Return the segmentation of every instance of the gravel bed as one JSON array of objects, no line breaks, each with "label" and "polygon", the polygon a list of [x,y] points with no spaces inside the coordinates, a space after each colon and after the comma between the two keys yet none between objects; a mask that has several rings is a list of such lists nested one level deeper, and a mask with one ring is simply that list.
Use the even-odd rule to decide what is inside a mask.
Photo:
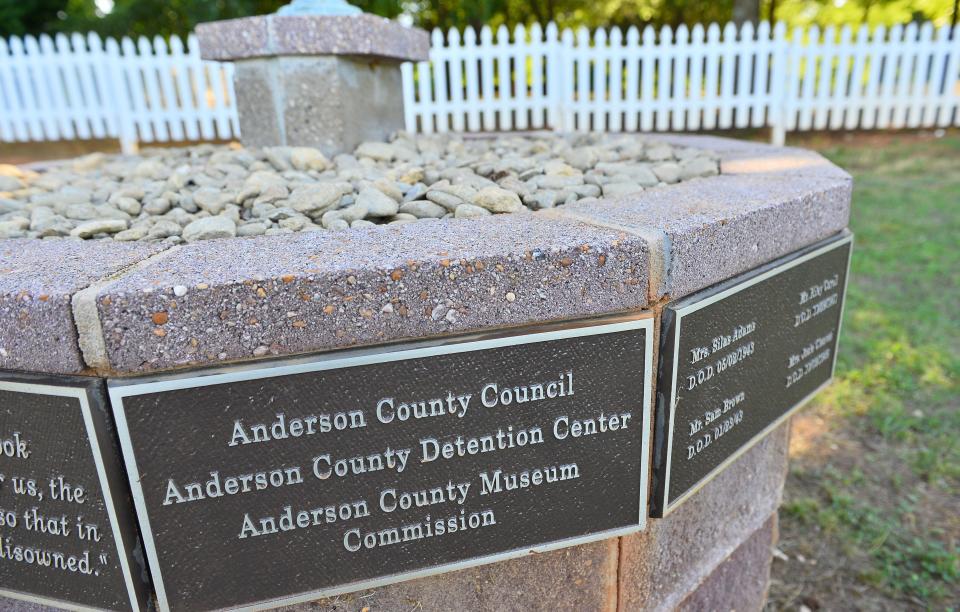
[{"label": "gravel bed", "polygon": [[472,218],[550,208],[589,198],[615,197],[720,172],[716,155],[700,149],[674,147],[632,135],[550,135],[467,138],[460,136],[413,136],[400,134],[390,142],[366,142],[353,152],[328,159],[317,149],[302,147],[243,148],[237,145],[152,149],[135,156],[92,154],[59,164],[40,172],[0,164],[0,238],[32,237],[37,238],[108,239],[119,241],[160,240],[177,243],[219,238],[312,231],[334,231],[380,224],[419,222],[448,218]]}]

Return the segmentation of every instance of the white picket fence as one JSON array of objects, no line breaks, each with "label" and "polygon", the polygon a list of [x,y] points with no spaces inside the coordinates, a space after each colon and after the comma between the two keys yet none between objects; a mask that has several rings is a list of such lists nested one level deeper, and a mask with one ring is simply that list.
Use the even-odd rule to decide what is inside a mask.
[{"label": "white picket fence", "polygon": [[942,127],[960,124],[960,27],[952,37],[950,27],[935,28],[929,23],[885,28],[797,29],[789,33],[783,24],[744,25],[740,32],[732,24],[703,26],[637,30],[558,31],[555,26],[514,29],[480,30],[479,42],[473,30],[433,33],[431,60],[402,68],[407,129],[425,132],[540,129],[612,131],[688,131],[756,127],[773,127],[774,140],[782,142],[785,131],[801,130]]},{"label": "white picket fence", "polygon": [[[735,28],[734,24],[655,29],[559,31],[556,26],[492,30],[432,32],[431,61],[402,65],[406,129],[421,132],[551,129],[569,131],[689,131],[757,127],[772,127],[774,142],[782,142],[786,131],[841,129],[928,128],[960,125],[960,29],[913,23],[889,28],[795,29],[765,23]],[[97,35],[0,39],[0,140],[15,141],[102,138],[119,138],[127,151],[140,142],[224,139],[239,137],[231,65],[200,60],[195,37],[188,38],[186,50],[179,39],[101,40]]]},{"label": "white picket fence", "polygon": [[0,141],[31,141],[118,138],[124,150],[134,150],[138,142],[231,139],[239,136],[239,126],[234,99],[232,65],[201,60],[196,37],[190,36],[185,47],[178,37],[132,40],[101,39],[95,32],[84,36],[80,34],[0,39]]}]

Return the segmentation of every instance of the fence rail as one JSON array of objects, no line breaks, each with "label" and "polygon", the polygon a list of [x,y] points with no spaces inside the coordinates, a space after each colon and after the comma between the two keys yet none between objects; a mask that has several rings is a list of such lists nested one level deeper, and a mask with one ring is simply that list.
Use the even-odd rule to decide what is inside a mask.
[{"label": "fence rail", "polygon": [[[764,23],[737,28],[734,24],[655,29],[559,30],[556,25],[459,31],[432,32],[431,61],[402,65],[406,129],[420,132],[552,129],[571,131],[690,131],[770,126],[775,141],[782,142],[785,132],[801,130],[943,127],[960,125],[960,31],[925,23],[887,28],[794,29]],[[180,39],[101,40],[96,34],[0,40],[0,140],[13,141],[102,138],[119,138],[126,150],[139,142],[223,139],[239,137],[231,65],[200,60],[196,39],[190,36],[185,49]]]}]

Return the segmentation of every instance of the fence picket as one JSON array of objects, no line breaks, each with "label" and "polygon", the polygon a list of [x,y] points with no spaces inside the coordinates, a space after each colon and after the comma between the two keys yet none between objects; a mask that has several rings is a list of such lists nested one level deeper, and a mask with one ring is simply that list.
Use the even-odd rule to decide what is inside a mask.
[{"label": "fence picket", "polygon": [[933,44],[933,24],[927,21],[920,29],[920,36],[913,67],[909,97],[910,101],[907,111],[907,128],[918,128],[923,120],[923,114],[925,109],[924,96],[927,89],[928,78],[931,77]]},{"label": "fence picket", "polygon": [[[476,41],[476,31],[471,27],[465,28],[463,54],[464,58],[467,116],[467,131],[477,131],[481,130],[479,99],[479,72],[478,55]],[[408,128],[413,124],[408,124]]]},{"label": "fence picket", "polygon": [[669,99],[672,73],[671,66],[671,52],[673,33],[670,26],[666,25],[661,28],[659,35],[659,43],[656,47],[656,74],[654,86],[656,92],[655,119],[655,130],[662,131],[669,129]]},{"label": "fence picket", "polygon": [[[528,32],[530,49],[530,92],[529,96],[530,120],[529,127],[536,129],[542,129],[545,125],[546,100],[543,89],[544,85],[545,48],[543,38],[543,29],[537,24],[533,24]],[[522,64],[526,65],[525,59]]]},{"label": "fence picket", "polygon": [[526,31],[521,25],[517,25],[514,30],[513,37],[513,44],[509,46],[509,54],[507,62],[507,71],[510,78],[506,87],[511,95],[512,106],[513,110],[512,119],[513,129],[526,130],[529,126],[528,114],[529,108],[529,93],[527,89],[527,53],[530,47],[526,40]]},{"label": "fence picket", "polygon": [[846,110],[842,127],[848,129],[852,129],[860,123],[864,110],[864,74],[866,63],[869,38],[869,30],[866,25],[861,25],[857,30],[852,46],[852,65],[848,89],[846,93]]},{"label": "fence picket", "polygon": [[631,132],[636,130],[638,125],[638,117],[640,108],[639,87],[639,31],[634,25],[627,30],[626,47],[622,50],[625,64],[625,85],[624,98],[625,118],[624,129]]},{"label": "fence picket", "polygon": [[951,125],[960,126],[960,95],[957,91],[957,82],[960,70],[960,25],[953,26],[949,39],[953,42],[950,46],[950,53],[945,74],[945,82],[943,86],[943,96],[944,101],[941,107],[941,114],[938,119],[938,126],[943,127]]},{"label": "fence picket", "polygon": [[831,82],[828,127],[832,129],[838,129],[842,126],[849,98],[847,90],[850,73],[851,50],[850,41],[850,26],[843,26],[839,32],[839,40],[834,47],[835,65]]},{"label": "fence picket", "polygon": [[493,43],[492,29],[488,26],[484,26],[480,32],[480,44],[477,49],[479,86],[482,115],[482,130],[489,131],[495,130],[495,105]]},{"label": "fence picket", "polygon": [[200,58],[199,44],[194,34],[187,38],[187,52],[188,62],[186,72],[189,90],[196,101],[196,124],[202,139],[209,140],[214,139],[216,136],[213,112],[210,99],[210,88],[207,83],[207,63]]},{"label": "fence picket", "polygon": [[769,22],[763,21],[757,29],[755,45],[756,51],[754,57],[752,81],[752,89],[750,97],[749,114],[750,112],[749,126],[755,128],[761,127],[766,124],[766,109],[770,103],[768,91],[768,74],[771,67],[771,31]]},{"label": "fence picket", "polygon": [[[892,100],[892,127],[899,128],[905,127],[910,96],[911,78],[916,57],[913,46],[901,45],[897,51],[896,72],[897,76],[895,87],[895,100]],[[917,39],[917,28],[916,23],[912,22],[903,31],[904,42],[911,42],[915,44]]]},{"label": "fence picket", "polygon": [[71,49],[69,39],[62,33],[58,33],[48,46],[47,50],[54,61],[52,73],[54,80],[54,86],[61,90],[58,102],[58,107],[69,138],[89,139],[91,135],[89,124],[89,114],[76,73],[77,65],[84,60],[85,50],[81,48]]},{"label": "fence picket", "polygon": [[[25,89],[28,93],[28,106],[37,116],[41,118],[42,132],[48,140],[59,140],[59,132],[56,113],[50,107],[50,97],[44,67],[44,59],[37,41],[33,36],[25,36],[24,45],[26,70]],[[29,100],[32,94],[33,99]]]},{"label": "fence picket", "polygon": [[732,22],[728,22],[723,29],[723,51],[721,69],[721,85],[719,127],[725,130],[734,126],[733,119],[735,96],[735,80],[737,57],[736,51],[737,41],[737,28]]},{"label": "fence picket", "polygon": [[718,24],[712,22],[707,29],[707,43],[705,49],[706,64],[705,69],[705,82],[703,128],[709,130],[716,128],[719,114],[718,104],[719,98],[719,79],[720,67],[719,63],[721,30]]},{"label": "fence picket", "polygon": [[824,30],[818,60],[816,79],[816,88],[815,101],[812,107],[812,121],[814,129],[821,130],[826,129],[829,117],[836,50],[835,38],[836,34],[834,26],[830,25]]},{"label": "fence picket", "polygon": [[[449,114],[450,110],[447,77],[447,68],[449,61],[449,57],[444,57],[438,61],[431,61],[434,76],[433,83],[434,100],[432,105],[436,119],[436,128],[438,132],[447,132],[450,128],[450,119]],[[444,49],[444,38],[442,33],[437,27],[431,34],[431,43],[433,48]]]},{"label": "fence picket", "polygon": [[655,95],[655,71],[657,59],[659,52],[656,41],[656,34],[653,26],[647,25],[644,29],[642,35],[642,48],[648,51],[641,56],[641,90],[640,99],[641,103],[640,122],[640,131],[651,131],[654,127],[654,113],[657,105]]},{"label": "fence picket", "polygon": [[459,30],[452,28],[447,33],[448,46],[444,49],[449,53],[448,65],[449,69],[449,84],[450,124],[453,131],[461,132],[465,130],[463,83],[463,58],[460,52],[461,47]]},{"label": "fence picket", "polygon": [[951,27],[944,25],[937,30],[937,37],[933,52],[935,59],[933,65],[926,95],[927,104],[924,111],[924,127],[936,126],[941,127],[949,125],[947,100],[950,92],[950,85],[956,81],[956,69],[951,74],[950,61],[951,35]]},{"label": "fence picket", "polygon": [[689,46],[689,31],[685,24],[681,24],[677,29],[674,35],[674,42],[671,47],[672,65],[670,99],[670,130],[681,131],[687,129],[688,94],[686,90],[687,86],[687,57]]},{"label": "fence picket", "polygon": [[12,74],[14,62],[8,45],[5,39],[0,38],[0,140],[11,142],[28,140],[28,136],[18,92],[15,88],[15,75]]},{"label": "fence picket", "polygon": [[183,42],[179,36],[173,36],[170,41],[171,66],[172,76],[175,80],[175,86],[178,104],[177,108],[178,114],[186,139],[191,140],[197,140],[199,136],[196,114],[198,109],[198,100],[191,86],[189,78],[189,58],[184,52]]},{"label": "fence picket", "polygon": [[753,78],[752,74],[754,58],[756,54],[755,33],[752,22],[746,22],[741,27],[738,44],[740,51],[733,57],[737,67],[734,72],[734,82],[736,103],[734,109],[734,126],[741,129],[749,126],[749,100]]},{"label": "fence picket", "polygon": [[[898,75],[900,55],[895,44],[890,44],[883,47],[882,53],[883,55],[881,93],[878,103],[877,127],[883,129],[895,127],[892,123],[893,107]],[[898,24],[889,30],[889,41],[893,43],[902,42],[903,28]]]},{"label": "fence picket", "polygon": [[511,109],[513,100],[510,89],[511,80],[510,71],[510,44],[508,28],[502,25],[497,28],[495,51],[496,75],[496,94],[494,98],[498,101],[495,105],[497,121],[493,129],[501,131],[508,131],[514,129]]},{"label": "fence picket", "polygon": [[590,54],[593,58],[591,68],[591,75],[588,84],[587,103],[584,107],[588,112],[588,125],[587,130],[600,131],[606,131],[607,79],[607,32],[602,28],[598,28],[594,34],[594,48]]},{"label": "fence picket", "polygon": [[240,134],[238,129],[235,133],[231,123],[235,121],[236,113],[234,109],[228,105],[227,100],[236,100],[233,91],[232,64],[229,69],[224,69],[227,65],[216,62],[204,62],[213,96],[213,104],[212,108],[215,124],[219,138],[224,140]]},{"label": "fence picket", "polygon": [[787,30],[784,23],[780,22],[775,25],[772,43],[770,71],[770,82],[767,115],[767,122],[771,127],[771,139],[774,145],[782,146],[785,142],[785,137],[789,122],[788,115],[788,107],[792,103],[791,99],[785,92],[791,89],[784,83],[796,81],[793,59],[793,45],[787,38]]},{"label": "fence picket", "polygon": [[625,109],[623,102],[623,33],[619,28],[615,27],[610,30],[610,46],[607,52],[607,57],[610,64],[610,74],[609,93],[610,99],[608,103],[610,111],[607,117],[607,129],[613,132],[623,132],[623,113]]}]

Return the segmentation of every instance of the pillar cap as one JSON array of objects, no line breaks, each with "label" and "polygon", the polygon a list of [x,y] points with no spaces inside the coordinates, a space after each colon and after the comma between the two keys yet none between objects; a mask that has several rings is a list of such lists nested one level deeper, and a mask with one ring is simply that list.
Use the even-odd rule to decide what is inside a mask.
[{"label": "pillar cap", "polygon": [[395,21],[364,13],[356,15],[267,15],[204,23],[196,26],[202,59],[228,61],[278,56],[315,56],[322,55],[370,57],[398,62],[409,61],[425,61],[429,59],[430,40],[427,31],[404,26]]}]

